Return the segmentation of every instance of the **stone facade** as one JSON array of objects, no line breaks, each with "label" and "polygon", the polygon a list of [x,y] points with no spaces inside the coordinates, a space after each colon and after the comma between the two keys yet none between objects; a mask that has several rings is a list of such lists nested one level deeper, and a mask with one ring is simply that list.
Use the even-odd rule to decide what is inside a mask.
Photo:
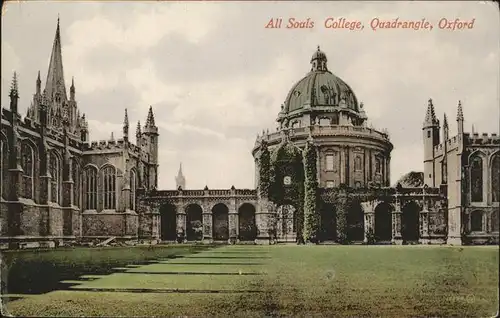
[{"label": "stone facade", "polygon": [[[451,138],[445,116],[442,130],[436,117],[433,102],[429,101],[423,126],[424,166],[422,187],[398,183],[395,187],[390,187],[390,163],[393,146],[387,132],[369,127],[363,104],[359,102],[349,85],[328,70],[326,55],[318,48],[311,58],[311,70],[293,86],[278,114],[276,132],[263,131],[257,138],[252,152],[256,168],[256,189],[187,189],[181,167],[176,178],[176,190],[158,190],[158,130],[150,107],[145,126],[137,125],[135,146],[129,140],[129,120],[125,109],[122,138],[89,142],[87,119],[78,111],[74,81],[68,98],[64,84],[59,26],[58,22],[45,88],[42,92],[39,74],[32,103],[23,119],[19,114],[17,80],[13,78],[10,109],[2,109],[1,148],[2,193],[0,207],[1,247],[53,247],[68,241],[102,239],[113,237],[129,240],[191,242],[189,241],[265,244],[276,242],[300,242],[304,211],[304,147],[309,141],[317,148],[318,214],[320,221],[319,242],[402,244],[475,244],[498,243],[498,216],[500,193],[500,138],[495,134],[463,133],[463,106],[459,103],[457,112],[458,134]],[[271,153],[269,176],[262,176],[261,153]],[[264,179],[271,179],[270,192],[261,191]]]}]

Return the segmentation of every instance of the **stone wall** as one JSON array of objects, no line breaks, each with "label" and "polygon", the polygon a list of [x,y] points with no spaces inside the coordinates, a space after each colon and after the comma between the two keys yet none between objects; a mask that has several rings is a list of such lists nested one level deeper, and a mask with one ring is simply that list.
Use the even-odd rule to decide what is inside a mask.
[{"label": "stone wall", "polygon": [[134,212],[121,213],[113,212],[103,212],[99,213],[93,212],[84,212],[82,215],[82,235],[84,238],[101,237],[112,237],[110,236],[133,238],[137,238],[138,228],[138,215]]}]

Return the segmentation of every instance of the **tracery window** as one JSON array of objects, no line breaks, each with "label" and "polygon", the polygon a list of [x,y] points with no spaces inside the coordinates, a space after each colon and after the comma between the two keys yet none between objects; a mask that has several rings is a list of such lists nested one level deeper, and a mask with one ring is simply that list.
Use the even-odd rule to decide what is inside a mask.
[{"label": "tracery window", "polygon": [[49,169],[51,176],[51,201],[57,203],[59,203],[60,197],[60,164],[59,159],[55,153],[51,151],[49,162]]},{"label": "tracery window", "polygon": [[9,153],[8,148],[8,144],[6,140],[2,139],[0,142],[1,142],[1,163],[0,161],[1,172],[0,176],[1,180],[2,192],[1,194],[3,198],[7,199],[8,195],[8,187],[9,189],[8,182],[8,164],[9,160],[8,155]]},{"label": "tracery window", "polygon": [[116,205],[116,175],[115,170],[112,166],[108,166],[102,170],[102,189],[103,205],[103,209],[107,210],[110,209],[115,209]]},{"label": "tracery window", "polygon": [[472,232],[479,232],[483,231],[483,215],[482,211],[478,210],[471,212],[471,218],[470,216],[471,224],[471,228],[470,228]]},{"label": "tracery window", "polygon": [[98,178],[97,167],[90,166],[85,169],[84,177],[85,185],[85,210],[97,210],[97,186]]},{"label": "tracery window", "polygon": [[80,201],[81,181],[82,183],[81,176],[81,171],[80,166],[77,161],[74,158],[72,161],[72,170],[73,190],[73,205],[80,207]]},{"label": "tracery window", "polygon": [[131,210],[135,210],[136,186],[136,175],[135,170],[131,170],[130,175],[130,208]]},{"label": "tracery window", "polygon": [[483,160],[480,156],[476,155],[471,159],[470,169],[471,169],[470,173],[471,185],[471,202],[483,202]]},{"label": "tracery window", "polygon": [[491,185],[492,201],[495,202],[500,202],[500,154],[496,153],[493,157],[491,165]]},{"label": "tracery window", "polygon": [[23,170],[22,183],[23,181],[23,196],[26,198],[33,199],[34,178],[34,152],[32,147],[26,143],[21,144],[21,166]]}]

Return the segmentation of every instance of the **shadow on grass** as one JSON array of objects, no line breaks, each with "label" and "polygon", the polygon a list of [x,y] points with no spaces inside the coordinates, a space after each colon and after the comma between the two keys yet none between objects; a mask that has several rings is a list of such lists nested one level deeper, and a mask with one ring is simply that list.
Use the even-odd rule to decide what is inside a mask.
[{"label": "shadow on grass", "polygon": [[2,279],[1,294],[40,294],[59,289],[66,289],[68,284],[60,283],[65,280],[87,280],[79,277],[83,275],[108,275],[114,273],[127,271],[125,266],[134,265],[139,266],[158,262],[158,258],[164,260],[178,258],[187,255],[201,252],[214,247],[210,245],[196,245],[192,246],[149,246],[127,247],[79,248],[48,250],[26,250],[2,251]]},{"label": "shadow on grass", "polygon": [[193,289],[176,289],[160,288],[156,289],[136,288],[76,288],[67,290],[72,291],[99,292],[109,292],[132,293],[193,293],[214,294],[218,294],[251,293],[261,293],[264,291],[258,290],[215,290]]}]

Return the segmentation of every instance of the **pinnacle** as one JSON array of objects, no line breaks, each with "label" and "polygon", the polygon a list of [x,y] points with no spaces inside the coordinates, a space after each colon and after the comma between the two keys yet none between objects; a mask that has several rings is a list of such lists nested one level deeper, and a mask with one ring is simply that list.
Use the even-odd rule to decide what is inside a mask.
[{"label": "pinnacle", "polygon": [[14,70],[13,77],[11,85],[11,94],[16,94],[17,96],[18,90],[18,81],[17,74]]},{"label": "pinnacle", "polygon": [[444,113],[443,127],[448,127],[448,123],[446,113]]},{"label": "pinnacle", "polygon": [[457,121],[463,121],[464,119],[463,111],[461,102],[460,99],[458,103],[457,116]]},{"label": "pinnacle", "polygon": [[129,122],[127,109],[125,109],[124,124],[125,126],[129,126]]},{"label": "pinnacle", "polygon": [[148,114],[145,127],[154,127],[155,125],[155,121],[152,106],[150,106],[148,113]]},{"label": "pinnacle", "polygon": [[428,106],[426,115],[425,119],[425,123],[428,123],[435,124],[438,122],[436,117],[435,114],[434,106],[431,98],[428,101]]}]

